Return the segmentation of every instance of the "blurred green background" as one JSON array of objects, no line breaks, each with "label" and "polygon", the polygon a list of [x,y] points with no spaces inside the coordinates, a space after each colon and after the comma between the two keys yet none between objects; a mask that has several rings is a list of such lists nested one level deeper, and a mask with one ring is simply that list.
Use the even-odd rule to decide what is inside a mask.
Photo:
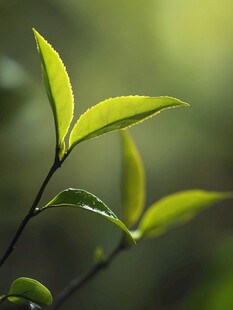
[{"label": "blurred green background", "polygon": [[[192,107],[166,111],[158,116],[130,129],[144,162],[147,182],[147,206],[162,196],[185,189],[198,188],[209,190],[232,190],[233,186],[233,21],[232,17],[233,5],[232,0],[178,0],[174,1],[162,0],[137,1],[133,0],[65,0],[9,0],[0,2],[0,130],[1,140],[0,167],[0,253],[4,252],[22,218],[26,213],[43,179],[52,163],[54,150],[55,134],[52,114],[41,80],[40,63],[31,29],[36,28],[58,51],[68,70],[76,100],[76,118],[89,107],[108,97],[137,94],[154,96],[169,95],[190,103]],[[111,266],[73,296],[62,309],[129,310],[179,310],[195,309],[204,310],[229,310],[233,308],[233,211],[231,202],[225,202],[203,213],[189,224],[172,230],[159,238],[141,244],[131,250],[120,255]],[[83,273],[91,267],[94,249],[99,245],[103,246],[107,253],[114,249],[120,237],[120,231],[101,218],[73,210],[52,210],[32,220],[23,234],[15,250],[1,270],[0,295],[6,292],[12,280],[21,276],[36,278],[47,286],[54,296],[74,277]],[[54,176],[43,197],[43,202],[47,202],[60,191],[68,187],[82,188],[94,193],[120,216],[120,175],[121,160],[120,139],[118,133],[112,133],[84,143],[75,149],[60,171]]]}]

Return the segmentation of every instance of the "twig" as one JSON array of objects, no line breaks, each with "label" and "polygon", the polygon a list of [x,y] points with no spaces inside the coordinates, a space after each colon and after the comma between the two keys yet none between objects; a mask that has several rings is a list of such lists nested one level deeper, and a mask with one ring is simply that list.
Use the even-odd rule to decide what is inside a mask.
[{"label": "twig", "polygon": [[64,302],[66,302],[69,297],[88,282],[103,269],[108,267],[108,266],[117,255],[118,254],[124,249],[125,249],[124,245],[121,241],[118,246],[116,248],[105,260],[94,266],[87,272],[80,277],[72,280],[59,294],[52,307],[51,306],[51,310],[56,310],[62,306]]},{"label": "twig", "polygon": [[30,219],[33,217],[35,209],[40,201],[45,189],[54,173],[61,165],[61,163],[58,156],[58,151],[56,150],[54,162],[43,182],[33,203],[24,219],[22,221],[15,235],[5,253],[0,261],[0,267],[2,266],[9,256],[13,251],[18,240],[26,226]]}]

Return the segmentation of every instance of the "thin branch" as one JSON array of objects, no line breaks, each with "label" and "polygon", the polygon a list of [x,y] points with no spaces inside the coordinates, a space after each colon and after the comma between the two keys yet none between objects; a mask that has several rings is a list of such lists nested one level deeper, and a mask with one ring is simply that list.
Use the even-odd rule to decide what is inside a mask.
[{"label": "thin branch", "polygon": [[61,165],[59,158],[57,154],[58,154],[57,149],[54,162],[47,175],[42,184],[34,201],[27,214],[23,220],[22,221],[16,233],[5,253],[0,261],[0,267],[2,266],[9,256],[13,251],[18,240],[25,228],[30,219],[33,217],[35,209],[40,201],[45,189],[54,173]]},{"label": "thin branch", "polygon": [[108,266],[119,253],[125,248],[122,242],[120,242],[118,246],[116,248],[105,260],[94,266],[87,272],[80,277],[74,279],[60,292],[51,309],[56,310],[62,306],[69,298],[69,297],[93,278],[103,269],[107,268]]}]

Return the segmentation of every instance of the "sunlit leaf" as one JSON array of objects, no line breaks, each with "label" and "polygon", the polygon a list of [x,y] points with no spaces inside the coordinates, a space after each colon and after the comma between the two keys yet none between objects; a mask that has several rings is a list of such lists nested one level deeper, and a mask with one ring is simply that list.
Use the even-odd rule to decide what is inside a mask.
[{"label": "sunlit leaf", "polygon": [[233,193],[229,192],[210,192],[199,190],[191,190],[173,194],[166,197],[158,201],[150,207],[148,209],[145,213],[139,225],[138,230],[134,233],[134,237],[138,239],[143,238],[150,238],[155,237],[176,225],[182,224],[190,220],[199,212],[221,201],[226,199],[233,198]]},{"label": "sunlit leaf", "polygon": [[74,146],[82,141],[90,139],[112,131],[125,128],[133,125],[156,114],[165,109],[173,107],[183,106],[187,106],[187,104],[177,99],[169,97],[157,97],[135,96],[128,96],[122,97],[111,98],[99,103],[80,116],[71,133],[69,141],[69,147],[71,150]]},{"label": "sunlit leaf", "polygon": [[66,135],[70,125],[73,115],[74,103],[72,90],[68,75],[64,65],[61,59],[58,54],[48,42],[34,29],[33,30],[36,41],[39,54],[40,54],[42,67],[42,74],[44,83],[46,90],[52,109],[54,117],[56,130],[57,146],[60,150],[60,158],[62,158],[64,153],[65,148],[64,143],[64,139]]},{"label": "sunlit leaf", "polygon": [[144,170],[142,162],[139,154],[133,140],[128,132],[121,130],[122,142],[122,149],[123,153],[122,160],[123,164],[122,175],[122,208],[123,220],[127,227],[131,227],[139,218],[143,210],[144,205],[145,191],[145,183]]},{"label": "sunlit leaf", "polygon": [[41,306],[48,306],[52,304],[52,297],[50,291],[43,285],[39,282],[33,279],[29,278],[22,277],[13,281],[10,288],[9,292],[7,296],[8,300],[14,303],[20,303],[26,301],[24,300],[29,301],[37,304]]},{"label": "sunlit leaf", "polygon": [[130,244],[135,244],[135,242],[131,235],[131,234],[127,228],[107,206],[98,198],[92,194],[83,190],[70,188],[61,192],[51,201],[45,206],[41,209],[37,209],[35,214],[39,213],[49,208],[65,207],[69,207],[78,208],[89,211],[104,217],[122,229],[126,234],[128,238],[127,238]]}]

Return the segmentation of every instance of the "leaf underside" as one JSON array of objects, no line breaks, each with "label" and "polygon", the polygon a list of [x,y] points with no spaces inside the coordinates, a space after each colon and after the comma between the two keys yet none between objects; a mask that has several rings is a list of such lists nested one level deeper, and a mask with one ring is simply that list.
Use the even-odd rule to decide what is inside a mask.
[{"label": "leaf underside", "polygon": [[157,236],[163,233],[174,226],[182,224],[194,218],[196,214],[205,209],[212,206],[217,203],[221,201],[226,199],[233,198],[233,193],[229,192],[210,192],[199,190],[191,190],[177,193],[167,196],[153,204],[145,213],[142,219],[136,232],[135,236],[137,235],[141,238],[152,238]]},{"label": "leaf underside", "polygon": [[156,114],[165,109],[173,107],[184,106],[189,105],[177,99],[169,97],[157,97],[135,96],[127,96],[125,97],[121,97],[111,98],[99,103],[86,111],[85,113],[81,115],[70,134],[69,145],[69,149],[72,149],[74,146],[82,141],[97,137],[111,131],[126,128],[142,121]]}]

